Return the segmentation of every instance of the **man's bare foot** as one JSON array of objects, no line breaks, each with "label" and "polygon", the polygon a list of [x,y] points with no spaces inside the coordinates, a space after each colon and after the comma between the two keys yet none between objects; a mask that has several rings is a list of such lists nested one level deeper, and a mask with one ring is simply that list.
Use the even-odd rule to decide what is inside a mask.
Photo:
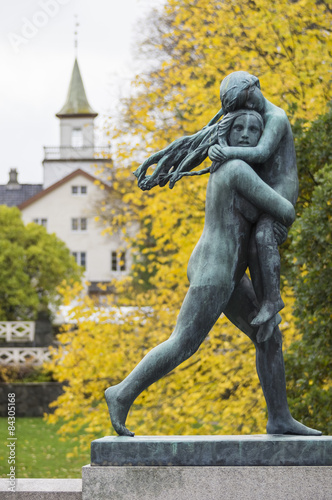
[{"label": "man's bare foot", "polygon": [[106,389],[105,393],[105,397],[107,404],[112,425],[115,431],[121,436],[126,436],[133,437],[134,433],[130,431],[125,427],[125,423],[127,416],[129,410],[131,405],[124,405],[120,400],[118,396],[118,386],[113,386]]},{"label": "man's bare foot", "polygon": [[268,434],[294,435],[316,436],[320,436],[323,432],[308,427],[295,420],[293,417],[290,416],[286,419],[273,422],[268,421],[266,429]]},{"label": "man's bare foot", "polygon": [[260,325],[257,334],[256,339],[258,343],[261,343],[267,341],[273,334],[275,327],[280,323],[282,319],[280,315],[278,314],[277,314],[268,321],[262,325]]},{"label": "man's bare foot", "polygon": [[275,301],[263,301],[263,302],[258,313],[255,318],[251,321],[251,325],[254,326],[258,326],[263,324],[270,320],[272,317],[284,307],[284,303],[281,298],[279,300]]}]

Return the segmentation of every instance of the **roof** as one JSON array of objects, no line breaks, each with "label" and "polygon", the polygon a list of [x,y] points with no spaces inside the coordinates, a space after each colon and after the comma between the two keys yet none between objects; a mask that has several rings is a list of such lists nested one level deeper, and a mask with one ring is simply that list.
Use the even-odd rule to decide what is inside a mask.
[{"label": "roof", "polygon": [[42,198],[48,194],[77,176],[78,175],[82,175],[93,182],[98,181],[105,186],[106,189],[110,189],[110,186],[99,179],[98,179],[85,171],[80,169],[78,169],[73,172],[47,188],[37,193],[33,196],[20,204],[18,207],[21,210],[32,204],[36,201]]},{"label": "roof", "polygon": [[30,198],[33,197],[41,191],[43,187],[42,184],[18,184],[13,187],[7,184],[5,185],[0,185],[0,204],[10,206],[8,207],[16,206],[20,205]]},{"label": "roof", "polygon": [[96,117],[98,114],[91,107],[87,99],[81,75],[76,57],[75,60],[70,83],[68,92],[65,104],[62,109],[55,115],[60,118],[66,117],[85,116]]}]

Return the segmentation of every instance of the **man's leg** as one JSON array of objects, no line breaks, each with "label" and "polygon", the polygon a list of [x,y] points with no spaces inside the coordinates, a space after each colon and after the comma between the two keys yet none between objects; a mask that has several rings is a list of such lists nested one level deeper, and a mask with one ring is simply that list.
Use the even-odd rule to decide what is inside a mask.
[{"label": "man's leg", "polygon": [[[257,225],[255,225],[252,232],[249,244],[248,259],[249,271],[250,269],[251,284],[249,279],[247,283],[249,287],[253,288],[254,292],[252,300],[258,299],[259,307],[256,301],[253,311],[248,318],[248,320],[252,326],[257,326],[253,320],[257,315],[259,308],[260,308],[264,298],[264,293],[263,280],[257,243],[256,238]],[[281,316],[275,312],[273,316],[269,319],[261,326],[259,328],[255,338],[257,343],[264,342],[270,338],[273,335],[274,329],[281,321]]]},{"label": "man's leg", "polygon": [[[284,306],[280,293],[280,257],[278,247],[273,228],[273,218],[263,213],[260,217],[255,226],[255,240],[257,251],[259,268],[260,268],[262,300],[260,298],[260,309],[258,314],[251,322],[252,325],[261,325],[265,323],[275,316]],[[254,282],[255,293],[257,293],[256,287]],[[256,274],[251,273],[252,277]]]},{"label": "man's leg", "polygon": [[175,329],[170,338],[150,351],[127,377],[118,385],[108,388],[105,392],[105,396],[108,406],[112,424],[117,433],[121,435],[133,436],[134,434],[125,427],[125,423],[128,412],[132,404],[142,391],[164,376],[195,353],[217,320],[227,302],[232,290],[214,286],[201,286],[197,287],[191,286],[188,291],[180,311]]},{"label": "man's leg", "polygon": [[[315,435],[321,435],[321,432],[307,427],[293,419],[290,413],[287,400],[286,389],[285,370],[282,349],[282,340],[281,333],[277,325],[275,328],[273,334],[267,341],[259,343],[256,340],[258,328],[251,325],[248,320],[258,309],[258,303],[251,283],[246,274],[235,289],[224,311],[225,315],[242,331],[254,342],[256,349],[256,363],[257,371],[261,384],[267,405],[269,417],[267,427],[267,433],[274,434]],[[264,328],[263,324],[260,328]]]}]

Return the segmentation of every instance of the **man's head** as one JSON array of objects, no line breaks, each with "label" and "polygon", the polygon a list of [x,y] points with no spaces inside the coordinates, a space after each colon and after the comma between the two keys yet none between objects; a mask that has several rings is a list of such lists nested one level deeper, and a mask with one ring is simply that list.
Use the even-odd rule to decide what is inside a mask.
[{"label": "man's head", "polygon": [[247,111],[240,115],[235,118],[231,127],[228,138],[228,145],[236,147],[255,147],[258,143],[262,133],[263,129],[263,123],[261,117],[255,112],[251,111]]},{"label": "man's head", "polygon": [[222,107],[225,114],[237,110],[245,108],[250,109],[254,109],[259,112],[261,112],[264,106],[264,98],[260,90],[260,83],[258,78],[244,71],[238,71],[230,74],[222,81],[220,89],[220,95]]}]

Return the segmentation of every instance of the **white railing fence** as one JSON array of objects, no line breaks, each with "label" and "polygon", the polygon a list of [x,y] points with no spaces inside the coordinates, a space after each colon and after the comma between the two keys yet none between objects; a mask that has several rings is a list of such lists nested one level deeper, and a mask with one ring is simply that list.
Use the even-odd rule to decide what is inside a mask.
[{"label": "white railing fence", "polygon": [[20,366],[27,365],[40,366],[45,362],[49,362],[51,359],[51,353],[47,347],[25,348],[11,347],[6,348],[0,348],[0,365],[13,366],[13,365]]},{"label": "white railing fence", "polygon": [[0,322],[0,340],[3,340],[7,342],[30,342],[34,340],[35,336],[35,322],[31,321],[8,321],[4,322]]}]

